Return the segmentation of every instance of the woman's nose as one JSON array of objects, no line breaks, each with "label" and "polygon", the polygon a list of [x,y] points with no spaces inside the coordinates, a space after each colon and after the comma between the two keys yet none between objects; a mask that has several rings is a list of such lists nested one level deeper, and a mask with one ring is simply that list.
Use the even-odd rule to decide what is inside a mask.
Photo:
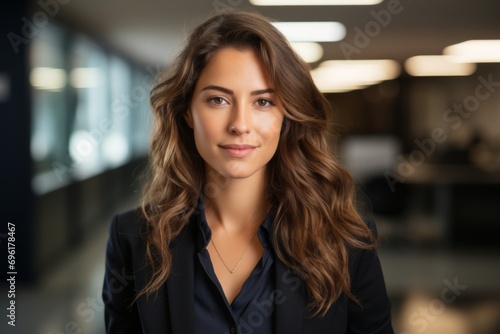
[{"label": "woman's nose", "polygon": [[229,132],[236,135],[241,135],[250,132],[251,122],[251,112],[248,107],[246,107],[240,104],[236,104],[233,108],[232,113],[232,117],[229,126]]}]

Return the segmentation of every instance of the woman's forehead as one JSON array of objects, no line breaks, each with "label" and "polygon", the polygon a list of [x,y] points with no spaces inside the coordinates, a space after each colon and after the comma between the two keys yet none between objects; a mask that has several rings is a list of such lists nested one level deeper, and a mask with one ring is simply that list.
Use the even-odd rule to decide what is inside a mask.
[{"label": "woman's forehead", "polygon": [[197,86],[212,85],[220,86],[231,89],[258,90],[273,88],[271,81],[260,55],[252,48],[241,49],[241,48],[228,47],[218,51],[210,60],[203,69],[198,80]]}]

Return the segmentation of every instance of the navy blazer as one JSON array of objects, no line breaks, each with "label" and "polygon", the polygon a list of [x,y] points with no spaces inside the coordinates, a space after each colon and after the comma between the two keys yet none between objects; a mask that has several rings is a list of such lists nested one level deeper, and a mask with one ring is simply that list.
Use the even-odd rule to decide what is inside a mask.
[{"label": "navy blazer", "polygon": [[[172,270],[165,284],[158,290],[157,294],[149,297],[142,296],[134,303],[135,293],[145,286],[151,273],[146,261],[143,235],[145,224],[139,209],[115,216],[111,224],[106,254],[106,270],[103,289],[103,300],[105,304],[105,320],[107,333],[182,334],[194,333],[194,263],[196,256],[194,238],[197,218],[194,216],[181,233],[171,244],[172,256]],[[393,334],[391,322],[390,306],[380,265],[376,252],[372,250],[357,250],[351,252],[349,265],[352,292],[361,301],[361,306],[343,295],[335,302],[324,317],[318,316],[312,317],[307,313],[305,285],[301,278],[292,272],[280,261],[276,259],[276,282],[273,302],[275,313],[275,334],[317,334],[326,333]],[[259,333],[248,328],[244,332]],[[375,229],[374,223],[369,223],[370,228]]]}]

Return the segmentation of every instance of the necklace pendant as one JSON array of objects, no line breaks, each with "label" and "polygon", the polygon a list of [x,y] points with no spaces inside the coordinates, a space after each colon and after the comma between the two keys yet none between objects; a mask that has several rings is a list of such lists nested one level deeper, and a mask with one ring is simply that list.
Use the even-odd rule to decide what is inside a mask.
[{"label": "necklace pendant", "polygon": [[239,265],[243,258],[243,257],[248,249],[254,238],[257,233],[255,233],[250,241],[247,245],[244,251],[236,264],[233,269],[230,269],[225,262],[222,257],[217,248],[213,239],[210,240],[217,254],[225,268],[232,274],[234,273]]}]

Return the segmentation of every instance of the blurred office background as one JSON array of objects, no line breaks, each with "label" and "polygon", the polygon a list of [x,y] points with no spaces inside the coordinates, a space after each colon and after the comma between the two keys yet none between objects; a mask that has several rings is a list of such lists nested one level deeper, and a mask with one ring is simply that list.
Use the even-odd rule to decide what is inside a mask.
[{"label": "blurred office background", "polygon": [[[393,321],[396,333],[477,334],[500,333],[500,119],[500,2],[496,0],[398,0],[370,1],[370,5],[314,6],[315,1],[304,1],[309,5],[261,6],[264,0],[123,1],[113,0],[43,0],[9,2],[2,5],[0,66],[1,198],[0,243],[3,273],[7,272],[7,222],[16,224],[16,327],[8,326],[5,315],[0,325],[1,333],[103,333],[103,303],[100,297],[108,223],[113,214],[139,205],[142,174],[147,163],[148,138],[151,121],[147,97],[156,73],[173,59],[191,28],[212,14],[227,7],[250,8],[282,22],[336,22],[324,27],[299,28],[299,35],[287,35],[301,55],[310,62],[314,78],[334,107],[335,150],[356,179],[360,208],[377,220],[380,238],[379,253],[393,307]],[[2,278],[1,307],[6,313],[8,287]]]}]

